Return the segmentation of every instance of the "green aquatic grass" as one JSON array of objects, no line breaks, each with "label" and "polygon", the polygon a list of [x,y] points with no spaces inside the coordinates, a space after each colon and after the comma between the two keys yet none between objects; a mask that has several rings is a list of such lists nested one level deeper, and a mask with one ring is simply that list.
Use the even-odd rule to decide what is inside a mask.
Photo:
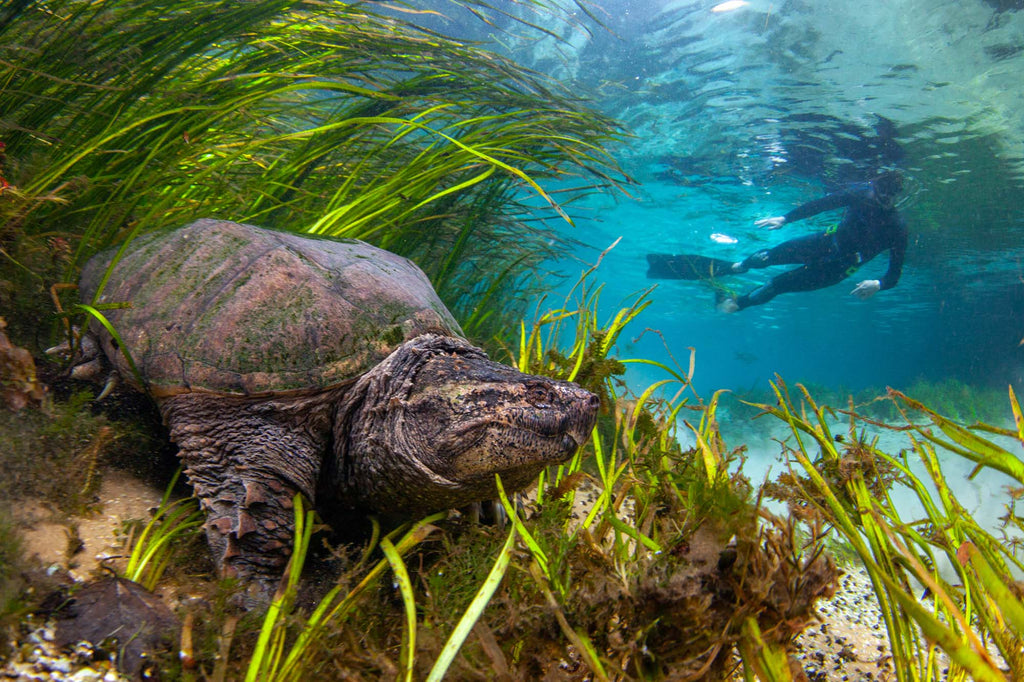
[{"label": "green aquatic grass", "polygon": [[[794,437],[783,446],[797,470],[805,474],[785,477],[790,490],[784,497],[815,509],[853,548],[869,574],[882,610],[898,680],[962,679],[1003,680],[1006,676],[984,646],[988,641],[997,648],[1014,679],[1024,673],[1024,653],[1021,649],[1022,600],[1014,574],[1024,570],[1015,538],[1021,530],[1020,516],[1014,512],[1015,491],[1008,491],[1006,523],[1008,535],[1000,539],[981,527],[959,501],[947,483],[936,445],[947,455],[965,457],[979,466],[1003,471],[1019,486],[1024,485],[1024,469],[1019,458],[975,432],[984,430],[1024,441],[1024,417],[1011,388],[1010,403],[1018,427],[1013,431],[980,424],[969,430],[897,391],[890,391],[890,398],[907,423],[909,448],[897,454],[884,453],[857,431],[860,417],[850,409],[846,436],[832,433],[832,409],[818,405],[807,390],[800,386],[804,410],[798,412],[786,386],[780,381],[774,385],[778,404],[758,407],[788,423]],[[922,504],[924,518],[904,520],[896,509],[891,496],[899,488],[911,493]],[[911,468],[912,456],[924,466],[927,478],[922,481]],[[953,663],[949,672],[934,655],[940,649]],[[955,571],[955,580],[945,578],[940,568]]]},{"label": "green aquatic grass", "polygon": [[[5,143],[12,189],[0,210],[4,231],[18,237],[5,265],[42,270],[50,238],[59,237],[72,245],[64,276],[73,281],[77,269],[92,253],[143,232],[212,215],[297,231],[365,239],[418,261],[469,328],[489,337],[519,312],[545,261],[565,250],[567,243],[544,219],[566,220],[575,197],[626,181],[603,146],[619,137],[618,128],[556,83],[481,48],[426,31],[365,5],[274,0],[243,6],[205,3],[111,2],[64,1],[25,5],[0,24],[0,137]],[[500,294],[499,314],[486,319],[471,314]],[[552,180],[559,184],[557,193],[544,188]],[[540,13],[551,5],[533,2]],[[537,196],[547,212],[531,204]]]},{"label": "green aquatic grass", "polygon": [[284,620],[293,604],[297,587],[306,558],[315,524],[315,511],[304,511],[304,504],[301,495],[296,495],[293,500],[295,516],[295,529],[293,550],[284,574],[264,616],[258,639],[249,661],[245,678],[246,682],[283,679],[280,672],[284,663],[286,631],[284,627]]},{"label": "green aquatic grass", "polygon": [[[564,638],[597,679],[625,676],[645,679],[726,665],[727,653],[744,640],[745,614],[761,612],[739,608],[727,628],[704,632],[697,612],[646,611],[627,604],[658,584],[675,570],[672,555],[700,533],[728,537],[743,536],[742,564],[751,587],[772,574],[785,562],[798,575],[820,565],[821,533],[812,529],[810,541],[802,552],[792,531],[777,531],[785,525],[776,520],[759,529],[757,509],[746,483],[729,472],[738,452],[729,450],[719,434],[716,414],[719,394],[705,404],[692,391],[693,356],[687,369],[646,361],[614,358],[616,340],[649,304],[649,290],[641,293],[602,323],[597,312],[602,287],[590,285],[593,269],[586,271],[563,305],[538,316],[533,326],[522,325],[516,362],[521,370],[573,379],[603,396],[602,417],[592,436],[589,459],[576,459],[543,475],[536,496],[542,518],[546,509],[571,509],[581,481],[589,477],[599,492],[585,515],[578,519],[555,512],[557,532],[528,526],[505,499],[507,511],[531,559],[529,574]],[[668,375],[635,396],[627,395],[619,378],[628,362],[649,363]],[[622,596],[606,602],[586,596],[611,568]],[[707,636],[708,649],[667,647],[660,641],[679,626],[693,642]],[[748,561],[765,543],[780,555],[775,566]],[[611,621],[626,629],[627,654],[608,640]],[[697,446],[683,453],[674,434],[677,425],[693,432]],[[784,638],[776,632],[758,650],[784,657]],[[594,570],[595,557],[607,562],[606,569]],[[698,415],[692,426],[685,416]]]},{"label": "green aquatic grass", "polygon": [[203,526],[204,517],[195,498],[188,498],[171,501],[170,496],[180,474],[180,468],[171,479],[159,504],[152,517],[137,535],[131,534],[127,543],[131,548],[123,574],[125,578],[138,583],[150,591],[155,590],[171,560],[177,546]]},{"label": "green aquatic grass", "polygon": [[793,679],[789,658],[782,647],[766,642],[756,620],[749,617],[744,623],[744,636],[741,640],[739,646],[743,661],[743,670],[744,680],[751,682],[755,680],[778,682],[787,682]]},{"label": "green aquatic grass", "polygon": [[455,627],[433,665],[427,677],[427,682],[439,682],[445,678],[453,661],[466,641],[470,633],[479,621],[483,613],[499,586],[509,566],[516,537],[516,524],[513,524],[509,531],[506,541],[499,552],[489,573]]},{"label": "green aquatic grass", "polygon": [[[247,665],[246,680],[277,681],[309,679],[317,661],[313,654],[323,648],[322,640],[330,629],[344,628],[356,607],[389,567],[401,573],[405,572],[401,557],[430,536],[437,529],[431,524],[444,518],[445,513],[432,515],[411,526],[401,527],[380,538],[375,537],[367,549],[365,556],[369,556],[376,546],[386,555],[363,575],[354,587],[347,589],[340,583],[330,590],[309,614],[298,619],[300,626],[297,635],[288,627],[294,616],[293,607],[300,576],[310,547],[310,539],[315,526],[315,513],[310,511],[303,512],[303,503],[297,495],[295,502],[297,529],[293,551],[284,577],[263,619],[258,641]],[[407,642],[405,646],[406,677],[410,674],[415,644],[414,600],[406,571],[402,583]]]}]

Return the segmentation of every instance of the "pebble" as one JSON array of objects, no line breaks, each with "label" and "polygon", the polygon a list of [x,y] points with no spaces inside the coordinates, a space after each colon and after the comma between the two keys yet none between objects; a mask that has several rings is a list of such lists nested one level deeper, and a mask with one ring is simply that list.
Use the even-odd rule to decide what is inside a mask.
[{"label": "pebble", "polygon": [[[817,613],[822,622],[818,627],[811,625],[798,636],[795,642],[796,657],[809,679],[824,682],[894,682],[896,678],[883,617],[866,570],[862,568],[850,568],[841,578],[835,595],[832,599],[818,602]],[[991,646],[990,651],[998,662],[1002,660]]]},{"label": "pebble", "polygon": [[94,661],[93,646],[85,642],[77,644],[69,654],[59,650],[54,643],[55,629],[51,622],[37,627],[24,637],[23,643],[11,642],[10,649],[15,653],[0,669],[0,680],[15,680],[19,682],[130,682],[130,678],[119,673],[109,661]]}]

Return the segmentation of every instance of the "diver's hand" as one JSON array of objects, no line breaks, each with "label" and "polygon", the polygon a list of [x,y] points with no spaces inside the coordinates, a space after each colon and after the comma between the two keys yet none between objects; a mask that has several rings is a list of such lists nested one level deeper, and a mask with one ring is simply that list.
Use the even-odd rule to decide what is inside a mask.
[{"label": "diver's hand", "polygon": [[783,226],[786,222],[785,216],[779,216],[777,217],[771,217],[758,220],[754,223],[759,227],[762,227],[771,230],[777,229]]},{"label": "diver's hand", "polygon": [[879,291],[881,284],[879,280],[862,280],[851,293],[863,300],[869,298]]}]

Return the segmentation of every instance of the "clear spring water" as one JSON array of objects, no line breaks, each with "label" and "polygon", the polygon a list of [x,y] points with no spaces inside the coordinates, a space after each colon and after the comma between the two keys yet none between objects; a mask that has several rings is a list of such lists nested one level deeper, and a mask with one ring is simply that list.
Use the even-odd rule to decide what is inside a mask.
[{"label": "clear spring water", "polygon": [[[609,316],[634,294],[655,283],[654,303],[633,327],[634,336],[645,327],[659,330],[684,369],[692,346],[696,351],[695,387],[705,399],[717,388],[765,392],[774,376],[840,391],[910,387],[916,381],[954,379],[976,387],[1024,389],[1024,251],[1024,0],[752,0],[722,4],[714,0],[598,0],[590,7],[609,30],[603,30],[567,3],[575,21],[543,23],[563,40],[522,30],[491,45],[520,62],[552,75],[624,123],[633,136],[614,153],[638,183],[631,198],[595,197],[576,214],[577,228],[564,228],[589,246],[576,254],[586,264],[620,236],[622,241],[602,261],[603,307]],[[856,281],[884,273],[889,255],[885,252],[844,283],[817,292],[783,295],[766,305],[727,316],[715,311],[713,288],[707,283],[646,280],[646,252],[695,253],[736,260],[756,250],[837,222],[840,213],[827,214],[770,232],[755,227],[754,220],[783,213],[846,182],[867,179],[880,167],[900,168],[906,181],[901,205],[912,235],[900,285],[863,302],[849,295]],[[991,523],[1001,510],[992,503],[1008,480],[992,471],[968,483],[963,461],[953,459],[946,472],[968,508]],[[762,421],[733,426],[752,449],[747,472],[758,479],[776,459],[778,428]],[[620,342],[620,355],[668,360],[660,337],[650,333]],[[755,272],[728,282],[742,292],[765,280],[772,271]],[[635,389],[663,377],[642,368],[631,373]],[[467,37],[488,41],[494,34],[467,28]],[[572,261],[563,267],[572,282],[582,266]],[[895,450],[906,445],[890,434],[883,442]],[[457,31],[458,16],[442,27]]]},{"label": "clear spring water", "polygon": [[[756,219],[782,213],[846,182],[867,178],[880,166],[900,168],[907,182],[901,205],[911,229],[910,246],[900,285],[863,303],[848,294],[857,280],[883,274],[888,256],[885,252],[847,281],[823,291],[781,296],[765,306],[726,316],[715,311],[712,287],[698,282],[661,281],[640,324],[660,330],[682,361],[691,345],[697,350],[695,385],[704,394],[719,388],[764,389],[776,372],[788,381],[857,389],[954,378],[978,386],[1024,385],[1024,61],[1024,3],[1019,0],[888,0],[868,3],[839,0],[753,0],[721,4],[713,1],[597,0],[594,12],[610,30],[600,30],[579,11],[574,16],[583,26],[547,23],[564,41],[527,33],[494,46],[527,65],[551,74],[623,122],[634,136],[615,154],[638,182],[633,199],[594,198],[567,231],[593,247],[578,254],[588,263],[617,237],[624,238],[602,263],[603,301],[610,312],[626,297],[656,282],[645,279],[646,252],[695,252],[731,259],[838,221],[837,212],[768,232],[753,226]],[[622,353],[664,357],[660,339],[649,334]],[[742,292],[767,279],[770,270],[729,281]],[[734,237],[734,245],[715,242],[713,233]]]}]

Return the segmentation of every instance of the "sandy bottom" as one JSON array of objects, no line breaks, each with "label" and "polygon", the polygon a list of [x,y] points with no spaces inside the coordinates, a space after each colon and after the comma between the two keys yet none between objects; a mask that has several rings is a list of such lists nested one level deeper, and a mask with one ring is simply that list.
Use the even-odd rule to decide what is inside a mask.
[{"label": "sandy bottom", "polygon": [[[77,581],[86,580],[97,572],[104,560],[120,556],[123,550],[125,521],[149,520],[163,497],[161,491],[123,471],[107,470],[104,474],[99,494],[102,510],[93,516],[68,518],[37,501],[24,501],[14,511],[15,520],[23,527],[22,534],[26,554],[35,556],[49,569],[66,572]],[[92,647],[82,644],[70,652],[61,651],[56,644],[53,624],[27,621],[22,625],[30,628],[28,634],[9,644],[15,654],[0,667],[0,679],[22,682],[56,681],[73,682],[126,682],[129,678],[120,674],[109,661],[94,662]]]},{"label": "sandy bottom", "polygon": [[807,628],[796,641],[797,656],[811,681],[825,681],[892,680],[896,679],[892,666],[888,639],[878,603],[866,572],[862,569],[849,569],[848,573],[842,576],[835,595],[831,600],[818,602],[817,612],[822,621]]},{"label": "sandy bottom", "polygon": [[[811,681],[878,681],[895,680],[886,631],[879,607],[866,572],[858,568],[849,568],[842,577],[835,597],[818,603],[819,622],[808,627],[797,640],[797,658]],[[83,580],[96,571],[103,560],[119,556],[123,543],[123,526],[126,521],[148,519],[159,504],[163,492],[122,471],[110,470],[105,473],[101,489],[102,512],[90,518],[72,519],[78,533],[71,533],[67,520],[62,520],[40,503],[23,504],[16,514],[25,527],[24,538],[28,552],[35,555],[47,566],[56,566],[67,570],[78,580]],[[593,504],[598,491],[584,487],[576,497],[581,511]],[[69,558],[69,546],[80,542],[79,550]],[[14,672],[9,668],[0,670],[0,679]],[[29,679],[15,674],[11,679]]]},{"label": "sandy bottom", "polygon": [[163,493],[124,471],[108,470],[104,473],[99,495],[102,511],[90,517],[76,517],[68,521],[38,502],[27,501],[15,510],[15,519],[26,528],[23,534],[27,554],[36,556],[46,566],[58,566],[66,570],[77,580],[83,580],[96,570],[104,559],[120,555],[123,544],[123,529],[125,522],[133,520],[147,521],[160,502]]}]

